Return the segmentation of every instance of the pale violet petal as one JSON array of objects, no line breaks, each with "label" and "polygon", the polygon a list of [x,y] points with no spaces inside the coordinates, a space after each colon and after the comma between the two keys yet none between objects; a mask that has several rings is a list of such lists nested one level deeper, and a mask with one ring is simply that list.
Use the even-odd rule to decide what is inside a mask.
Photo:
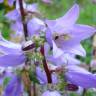
[{"label": "pale violet petal", "polygon": [[15,0],[8,0],[9,7],[10,6],[12,6]]},{"label": "pale violet petal", "polygon": [[63,58],[61,59],[65,61],[66,59],[66,64],[69,65],[71,65],[80,64],[81,62],[70,54],[66,54],[65,52],[64,56],[60,57]]},{"label": "pale violet petal", "polygon": [[77,45],[72,48],[70,48],[69,52],[75,54],[85,57],[86,56],[86,52],[84,48],[83,49],[82,45]]},{"label": "pale violet petal", "polygon": [[79,5],[78,4],[74,4],[72,8],[62,17],[58,19],[57,20],[57,24],[60,24],[61,22],[61,25],[64,24],[62,25],[67,26],[75,24],[79,16]]},{"label": "pale violet petal", "polygon": [[54,30],[54,28],[56,24],[56,20],[45,20],[45,22],[49,28],[49,29]]},{"label": "pale violet petal", "polygon": [[35,34],[39,34],[39,33],[41,30],[42,28],[42,31],[45,26],[44,22],[41,20],[37,18],[32,18],[28,23],[28,31],[30,36],[34,35]]},{"label": "pale violet petal", "polygon": [[38,4],[36,3],[32,3],[34,4],[28,4],[26,10],[32,12],[38,12]]},{"label": "pale violet petal", "polygon": [[47,27],[46,34],[46,39],[48,43],[50,46],[51,47],[53,47],[52,38],[53,40],[51,30],[48,28]]},{"label": "pale violet petal", "polygon": [[96,80],[96,77],[92,74],[88,74],[81,72],[76,72],[72,71],[74,72],[70,71],[72,72],[67,72],[66,75],[66,79],[73,84],[77,85],[84,88],[96,88],[96,82],[95,84]]},{"label": "pale violet petal", "polygon": [[4,95],[2,96],[20,96],[23,91],[22,83],[21,82],[21,78],[19,76],[15,76],[12,78],[11,79],[8,83],[6,87],[5,86]]},{"label": "pale violet petal", "polygon": [[3,3],[4,0],[0,0],[0,3]]},{"label": "pale violet petal", "polygon": [[0,35],[0,46],[2,46],[8,48],[16,49],[21,50],[21,46],[22,47],[19,43],[16,44],[3,38],[1,34]]},{"label": "pale violet petal", "polygon": [[68,65],[70,66],[66,66],[66,68],[68,71],[69,72],[78,72],[86,74],[92,74],[90,72],[85,69],[81,67],[79,67],[75,65]]},{"label": "pale violet petal", "polygon": [[0,66],[3,67],[12,67],[23,64],[25,62],[25,58],[24,54],[10,54],[6,55],[0,56]]},{"label": "pale violet petal", "polygon": [[7,13],[5,16],[7,19],[17,21],[15,20],[20,20],[20,15],[18,11],[19,10],[14,9],[16,10],[13,10]]},{"label": "pale violet petal", "polygon": [[54,41],[53,42],[53,56],[56,58],[60,56],[64,53],[61,49],[57,47]]},{"label": "pale violet petal", "polygon": [[71,33],[70,34],[73,38],[72,42],[74,40],[75,41],[76,39],[78,43],[78,40],[80,42],[82,40],[86,39],[90,37],[96,32],[96,28],[86,25],[78,24],[74,24],[73,28],[71,28]]},{"label": "pale violet petal", "polygon": [[[36,74],[38,81],[39,79],[40,84],[47,84],[48,82],[47,81],[47,77],[45,71],[38,66],[37,68],[36,66]],[[55,84],[58,82],[58,79],[56,74],[54,74],[56,73],[52,74],[52,83]]]},{"label": "pale violet petal", "polygon": [[61,96],[59,92],[55,90],[53,91],[48,91],[50,90],[46,91],[41,95],[44,96]]},{"label": "pale violet petal", "polygon": [[36,74],[37,78],[41,84],[46,84],[47,83],[47,79],[46,74],[40,67],[36,67]]}]

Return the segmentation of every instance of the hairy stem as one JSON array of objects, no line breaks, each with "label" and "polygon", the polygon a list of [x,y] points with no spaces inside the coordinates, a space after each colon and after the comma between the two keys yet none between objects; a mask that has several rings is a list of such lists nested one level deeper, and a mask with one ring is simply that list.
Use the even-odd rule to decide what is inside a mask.
[{"label": "hairy stem", "polygon": [[43,62],[43,66],[46,73],[48,83],[50,83],[51,85],[52,81],[51,73],[48,67],[44,53],[44,46],[41,46],[41,53],[44,57]]},{"label": "hairy stem", "polygon": [[[26,17],[25,19],[25,12],[23,6],[23,0],[19,0],[19,3],[21,16],[23,27],[24,34],[25,36],[25,40],[27,41],[28,36],[27,23],[25,21]],[[30,87],[27,88],[28,96],[32,96],[31,91],[31,83],[29,75],[25,78],[22,78],[24,83],[26,83],[25,86],[26,88],[26,85]],[[26,60],[25,64],[28,65],[30,64],[28,63],[31,63],[29,58],[27,57],[29,56],[26,56]],[[27,84],[28,80],[30,83]],[[29,73],[28,72],[28,74],[29,74]]]}]

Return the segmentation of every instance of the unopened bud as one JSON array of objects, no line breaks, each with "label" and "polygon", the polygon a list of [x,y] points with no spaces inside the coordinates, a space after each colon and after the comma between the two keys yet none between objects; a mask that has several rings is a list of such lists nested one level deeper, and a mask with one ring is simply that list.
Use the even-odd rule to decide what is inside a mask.
[{"label": "unopened bud", "polygon": [[36,46],[35,45],[30,39],[29,41],[25,42],[22,47],[22,49],[23,51],[27,51],[32,49]]}]

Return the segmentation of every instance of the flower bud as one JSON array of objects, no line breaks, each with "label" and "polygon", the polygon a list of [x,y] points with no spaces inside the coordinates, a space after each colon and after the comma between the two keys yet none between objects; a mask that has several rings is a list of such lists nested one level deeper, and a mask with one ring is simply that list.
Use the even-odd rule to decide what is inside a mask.
[{"label": "flower bud", "polygon": [[27,41],[23,44],[22,49],[23,51],[27,51],[32,49],[36,46],[35,45],[30,39],[29,41]]}]

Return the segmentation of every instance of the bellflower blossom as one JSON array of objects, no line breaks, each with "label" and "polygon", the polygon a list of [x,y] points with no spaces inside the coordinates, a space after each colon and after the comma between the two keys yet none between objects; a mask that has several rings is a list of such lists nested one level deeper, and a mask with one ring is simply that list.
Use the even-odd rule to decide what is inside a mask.
[{"label": "bellflower blossom", "polygon": [[22,50],[22,46],[20,44],[16,44],[10,41],[5,40],[1,35],[0,42],[0,50],[2,53],[2,55],[0,55],[0,66],[4,67],[13,66],[19,65],[24,63],[25,61],[25,56]]},{"label": "bellflower blossom", "polygon": [[[76,3],[64,16],[59,18],[55,20],[47,20],[45,21],[47,25],[48,29],[47,27],[46,36],[46,38],[48,42],[51,46],[53,46],[53,42],[55,42],[57,47],[63,50],[64,51],[68,51],[70,52],[70,49],[72,54],[73,53],[75,53],[74,51],[77,51],[77,48],[76,50],[74,48],[76,47],[80,48],[78,47],[82,48],[81,47],[79,44],[81,41],[85,39],[90,37],[91,36],[95,33],[96,29],[92,27],[87,25],[75,24],[78,18],[79,14],[79,7]],[[72,48],[75,50],[72,50],[71,51],[71,47]],[[54,51],[54,48],[53,49]]]},{"label": "bellflower blossom", "polygon": [[[23,28],[21,19],[21,15],[19,11],[19,7],[18,0],[16,2],[16,9],[6,14],[5,17],[12,21],[16,21],[14,22],[16,23],[13,22],[11,25],[11,29],[17,33],[18,34],[23,34]],[[42,29],[43,26],[45,26],[42,20],[39,19],[35,17],[31,17],[31,18],[28,17],[27,19],[28,25],[27,24],[28,29],[27,27],[29,35],[29,36],[32,35],[38,31]],[[33,15],[31,14],[35,15],[33,14],[39,14],[39,11],[37,10],[38,8],[36,3],[32,4],[25,4],[25,2],[23,2],[23,4],[26,14],[28,14]],[[32,20],[29,20],[30,18]]]},{"label": "bellflower blossom", "polygon": [[96,83],[96,76],[95,78],[94,74],[91,73],[84,69],[77,66],[67,66],[67,70],[70,70],[65,73],[65,78],[70,82],[73,84],[78,85],[76,86],[80,86],[87,89],[90,88],[96,88],[95,81]]},{"label": "bellflower blossom", "polygon": [[[50,70],[54,70],[60,68],[62,69],[63,68],[65,78],[64,76],[64,78],[69,82],[78,86],[80,86],[84,88],[89,88],[96,87],[95,81],[96,83],[96,78],[93,74],[82,68],[77,66],[76,64],[72,64],[69,62],[66,63],[64,59],[65,59],[64,55],[62,58],[62,54],[60,57],[56,58],[54,59],[56,60],[52,59],[48,59],[47,58],[50,58],[50,55],[51,57],[52,58],[53,58],[55,57],[47,53],[50,52],[50,48],[48,52],[48,47],[49,46],[45,46],[45,48],[47,51],[45,52],[46,56],[47,61],[48,62],[50,62],[51,63],[53,68],[49,67]],[[71,61],[69,60],[67,59],[67,61]],[[63,61],[62,59],[63,57]]]},{"label": "bellflower blossom", "polygon": [[[87,89],[88,88],[96,88],[96,76],[86,70],[76,65],[81,63],[80,62],[80,61],[75,58],[75,55],[85,56],[86,52],[85,51],[80,43],[83,40],[93,35],[96,30],[96,29],[90,26],[78,24],[76,24],[77,19],[79,15],[79,6],[76,4],[62,17],[55,20],[45,20],[38,18],[40,14],[37,9],[37,5],[35,4],[31,4],[27,5],[24,1],[20,2],[19,0],[16,0],[16,9],[12,11],[5,15],[5,17],[12,21],[11,29],[15,31],[17,33],[23,34],[24,37],[25,35],[24,45],[19,43],[16,44],[10,41],[4,39],[0,33],[0,66],[5,67],[9,67],[9,66],[13,67],[24,63],[24,67],[20,70],[20,77],[16,75],[14,75],[10,81],[8,83],[4,90],[4,96],[20,96],[22,92],[23,88],[21,80],[24,84],[24,88],[28,91],[28,94],[31,94],[31,81],[32,81],[34,86],[34,81],[35,80],[31,80],[30,71],[31,69],[31,73],[33,70],[31,65],[34,64],[36,69],[35,70],[36,76],[40,84],[45,84],[50,83],[55,84],[59,83],[60,77],[59,79],[58,73],[59,75],[59,71],[62,72],[64,81],[64,87],[68,88],[68,83],[72,88],[72,86],[77,90],[79,86]],[[55,91],[52,91],[48,90],[43,93],[42,96],[61,96],[59,92],[54,90]],[[37,34],[39,35],[35,38],[34,34],[35,35],[38,35]],[[11,5],[12,3],[13,0],[11,0]],[[23,9],[23,13],[22,15],[22,11]],[[36,62],[38,62],[37,66]],[[3,2],[2,0],[0,1]],[[23,17],[24,14],[24,19]],[[23,18],[24,20],[21,19]],[[42,67],[43,64],[43,69]]]},{"label": "bellflower blossom", "polygon": [[[16,0],[16,9],[13,10],[7,13],[7,14],[4,16],[10,20],[14,21],[18,20],[16,21],[20,20],[19,21],[21,20],[21,16],[19,8],[18,0]],[[29,12],[27,11],[32,12],[38,12],[37,8],[37,4],[36,3],[32,4],[27,4],[24,2],[23,1],[23,6],[25,10],[25,11]]]},{"label": "bellflower blossom", "polygon": [[[56,66],[52,69],[51,67],[51,70],[55,71],[53,70],[58,70],[58,68],[61,68],[61,70],[63,67],[64,74],[63,72],[64,76],[64,79],[71,83],[75,85],[80,86],[84,88],[96,88],[96,83],[95,85],[96,79],[96,77],[94,76],[95,75],[82,68],[75,65],[69,65],[71,64],[68,65],[64,64],[62,68],[62,66],[60,67],[60,65],[58,66]],[[60,63],[60,60],[59,61]]]}]

